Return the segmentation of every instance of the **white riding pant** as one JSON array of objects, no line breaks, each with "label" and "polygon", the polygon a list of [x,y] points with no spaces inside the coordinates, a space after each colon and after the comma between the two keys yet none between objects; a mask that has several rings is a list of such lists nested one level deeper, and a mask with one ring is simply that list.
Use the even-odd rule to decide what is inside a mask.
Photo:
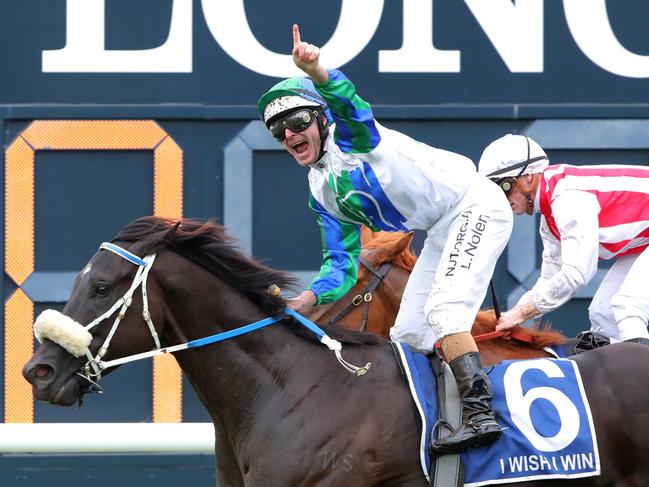
[{"label": "white riding pant", "polygon": [[402,341],[417,349],[427,352],[432,351],[436,342],[447,335],[462,332],[470,332],[478,310],[484,299],[497,261],[509,239],[513,223],[512,211],[502,189],[485,178],[477,178],[461,201],[428,231],[428,235],[404,291],[398,315],[389,335],[393,341]]},{"label": "white riding pant", "polygon": [[621,341],[640,337],[649,338],[647,327],[649,319],[649,248],[638,254],[625,256],[617,260],[610,268],[595,294],[589,307],[589,316],[591,323],[591,330],[609,337],[614,341]]}]

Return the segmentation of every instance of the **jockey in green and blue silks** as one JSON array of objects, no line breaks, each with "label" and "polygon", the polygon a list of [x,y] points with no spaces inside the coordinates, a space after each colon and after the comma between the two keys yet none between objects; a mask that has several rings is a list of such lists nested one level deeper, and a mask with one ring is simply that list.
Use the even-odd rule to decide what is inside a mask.
[{"label": "jockey in green and blue silks", "polygon": [[360,225],[364,224],[375,231],[407,231],[411,229],[429,229],[448,212],[451,206],[462,198],[470,181],[476,178],[475,167],[470,160],[460,155],[427,146],[397,132],[382,127],[374,118],[370,105],[357,95],[355,87],[340,71],[330,70],[328,82],[316,87],[309,78],[291,78],[278,83],[260,99],[259,108],[265,123],[269,126],[278,118],[307,107],[320,108],[328,117],[320,118],[328,128],[322,139],[321,157],[309,166],[310,207],[316,212],[322,235],[323,251],[323,262],[320,273],[311,286],[320,304],[332,302],[343,296],[355,284],[357,275],[357,261],[360,251]]},{"label": "jockey in green and blue silks", "polygon": [[491,389],[470,331],[477,312],[484,299],[497,260],[511,233],[513,218],[507,200],[496,185],[478,174],[472,161],[461,155],[429,146],[378,123],[369,104],[359,96],[353,83],[339,70],[326,70],[319,62],[319,48],[300,40],[299,27],[293,26],[293,61],[309,78],[289,78],[273,86],[259,101],[259,111],[266,126],[298,164],[309,169],[310,205],[321,229],[323,257],[319,274],[307,289],[298,296],[287,300],[287,306],[297,309],[338,300],[356,284],[360,241],[360,224],[375,230],[395,231],[424,230],[428,235],[405,289],[391,337],[423,351],[432,351],[438,339],[456,378],[463,402],[463,427],[434,444],[437,453],[455,451],[494,440],[502,434],[491,406]]}]

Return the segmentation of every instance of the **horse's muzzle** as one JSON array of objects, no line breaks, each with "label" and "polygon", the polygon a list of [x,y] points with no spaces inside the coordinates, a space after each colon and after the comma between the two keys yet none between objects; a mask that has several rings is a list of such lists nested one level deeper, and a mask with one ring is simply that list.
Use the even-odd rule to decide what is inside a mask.
[{"label": "horse's muzzle", "polygon": [[33,397],[37,400],[49,403],[68,406],[76,403],[83,392],[83,385],[76,373],[83,364],[84,359],[74,358],[58,346],[49,341],[42,344],[34,355],[24,366],[22,372],[24,378],[32,385]]}]

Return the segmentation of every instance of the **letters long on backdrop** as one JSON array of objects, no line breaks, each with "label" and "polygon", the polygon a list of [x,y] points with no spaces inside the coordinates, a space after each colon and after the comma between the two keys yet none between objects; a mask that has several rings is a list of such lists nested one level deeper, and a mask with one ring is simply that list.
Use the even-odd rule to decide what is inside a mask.
[{"label": "letters long on backdrop", "polygon": [[[161,46],[142,50],[107,50],[105,46],[105,0],[66,0],[66,44],[62,49],[42,51],[42,72],[75,73],[89,72],[102,73],[192,73],[193,28],[192,23],[192,0],[173,0],[168,37]],[[508,0],[463,0],[511,73],[542,73],[544,69],[544,0],[518,0],[515,4]],[[606,8],[606,0],[562,0],[568,27],[577,45],[588,59],[604,70],[619,76],[633,78],[649,78],[649,55],[640,55],[627,50],[615,36]],[[257,41],[246,18],[244,0],[201,0],[203,14],[212,35],[226,53],[241,65],[254,72],[273,77],[286,77],[300,74],[293,64],[290,53],[280,54],[269,50]],[[433,0],[403,0],[402,46],[397,50],[378,50],[378,72],[421,73],[461,73],[461,50],[438,50],[433,43]],[[322,60],[328,67],[337,68],[354,59],[369,43],[379,26],[384,6],[384,0],[342,0],[339,21],[330,39],[322,48]]]}]

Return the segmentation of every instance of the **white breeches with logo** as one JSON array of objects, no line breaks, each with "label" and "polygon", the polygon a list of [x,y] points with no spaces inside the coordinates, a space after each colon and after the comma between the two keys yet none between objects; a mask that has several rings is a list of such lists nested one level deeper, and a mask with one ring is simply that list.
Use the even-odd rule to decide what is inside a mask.
[{"label": "white breeches with logo", "polygon": [[484,178],[477,178],[459,204],[430,229],[419,257],[404,291],[399,312],[390,334],[392,341],[403,341],[416,348],[425,351],[432,350],[436,341],[450,334],[470,331],[477,312],[485,297],[498,258],[506,246],[511,233],[513,221],[512,211],[501,189],[496,185]]}]

